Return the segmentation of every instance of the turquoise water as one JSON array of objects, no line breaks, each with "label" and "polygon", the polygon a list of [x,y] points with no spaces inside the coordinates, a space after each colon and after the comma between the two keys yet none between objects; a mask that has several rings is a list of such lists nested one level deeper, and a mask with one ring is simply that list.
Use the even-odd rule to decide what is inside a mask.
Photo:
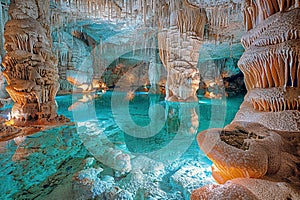
[{"label": "turquoise water", "polygon": [[[57,96],[58,113],[70,118],[74,125],[63,126],[45,131],[26,137],[20,137],[10,141],[0,143],[0,182],[0,199],[88,199],[89,197],[85,189],[74,187],[74,175],[87,167],[83,164],[86,159],[96,158],[92,168],[100,167],[104,170],[99,177],[103,182],[108,176],[114,180],[113,186],[128,192],[133,199],[188,199],[192,190],[206,184],[213,183],[210,170],[211,163],[199,149],[194,137],[201,131],[210,128],[223,127],[232,121],[243,99],[243,96],[220,99],[208,99],[200,98],[198,103],[172,103],[164,101],[164,96],[139,93],[130,96],[126,93],[116,92],[108,92],[106,93]],[[108,151],[123,155],[129,155],[131,164],[130,170],[126,171],[119,170],[120,162],[115,164]],[[7,113],[8,106],[0,112]],[[140,172],[142,179],[136,178]]]}]

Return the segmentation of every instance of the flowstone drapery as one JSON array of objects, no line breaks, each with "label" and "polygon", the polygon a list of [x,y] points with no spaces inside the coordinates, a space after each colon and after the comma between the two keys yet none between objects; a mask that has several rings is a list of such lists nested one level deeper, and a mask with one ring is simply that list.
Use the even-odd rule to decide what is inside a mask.
[{"label": "flowstone drapery", "polygon": [[239,68],[244,72],[246,86],[249,91],[248,97],[251,101],[255,109],[263,111],[300,110],[300,100],[299,96],[300,92],[300,82],[299,78],[300,72],[300,65],[299,61],[300,49],[300,17],[300,8],[285,12],[279,12],[271,16],[246,34],[242,39],[242,43],[246,51],[241,58],[239,62]]}]

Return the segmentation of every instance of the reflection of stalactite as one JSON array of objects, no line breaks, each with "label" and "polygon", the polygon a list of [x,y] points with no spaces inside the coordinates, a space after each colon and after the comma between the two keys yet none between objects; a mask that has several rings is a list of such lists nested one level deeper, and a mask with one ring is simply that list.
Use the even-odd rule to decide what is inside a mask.
[{"label": "reflection of stalactite", "polygon": [[167,131],[170,133],[174,133],[186,135],[192,135],[196,134],[199,126],[199,122],[198,115],[199,110],[197,108],[197,104],[179,104],[173,103],[171,104],[167,103],[166,114],[166,119]]}]

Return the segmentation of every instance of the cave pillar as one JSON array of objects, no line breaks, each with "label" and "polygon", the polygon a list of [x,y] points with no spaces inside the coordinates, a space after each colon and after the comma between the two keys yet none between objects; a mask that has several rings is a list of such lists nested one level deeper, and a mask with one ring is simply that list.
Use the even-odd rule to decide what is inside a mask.
[{"label": "cave pillar", "polygon": [[58,80],[58,76],[57,61],[52,52],[49,21],[49,0],[29,0],[25,1],[19,0],[11,1],[9,8],[9,14],[11,18],[5,25],[4,37],[5,39],[4,47],[7,52],[2,62],[4,69],[3,73],[8,84],[6,89],[14,102],[11,115],[12,119],[17,124],[22,124],[31,122],[40,124],[44,124],[57,118],[57,106],[55,100],[56,93],[59,87]]},{"label": "cave pillar", "polygon": [[[299,1],[280,0],[264,1],[246,0],[243,11],[245,26],[248,32],[241,38],[245,51],[237,64],[244,74],[244,79],[248,92],[234,120],[223,129],[212,129],[201,132],[198,136],[197,140],[200,147],[213,162],[212,175],[220,185],[205,186],[194,191],[191,196],[191,200],[206,199],[223,199],[220,194],[229,199],[236,199],[242,196],[246,199],[300,199],[299,190],[294,190],[295,185],[299,184],[299,177],[293,172],[298,170],[298,163],[286,161],[291,158],[299,159],[300,154],[294,148],[298,146],[300,129],[299,125],[300,107],[300,17]],[[271,178],[272,182],[267,180]]]},{"label": "cave pillar", "polygon": [[167,72],[166,93],[166,100],[184,102],[197,101],[196,92],[199,86],[200,78],[199,71],[197,67],[200,46],[203,38],[205,21],[205,13],[198,8],[190,5],[185,1],[170,1],[170,3],[164,5],[162,14],[159,20],[159,25],[158,42],[161,60]]},{"label": "cave pillar", "polygon": [[[271,13],[265,13],[267,8],[263,9],[264,4],[259,6],[249,5],[244,11],[246,18],[246,26],[249,30],[242,38],[242,43],[245,49],[245,52],[239,61],[238,66],[244,74],[245,82],[248,92],[247,98],[256,110],[276,112],[286,110],[300,110],[300,64],[299,60],[300,54],[300,17],[300,8],[294,8],[296,5],[286,8],[281,6],[289,5],[288,3],[283,5],[278,5],[274,7],[274,11],[277,9],[281,11],[267,18]],[[257,10],[258,15],[252,14],[249,10]]]}]

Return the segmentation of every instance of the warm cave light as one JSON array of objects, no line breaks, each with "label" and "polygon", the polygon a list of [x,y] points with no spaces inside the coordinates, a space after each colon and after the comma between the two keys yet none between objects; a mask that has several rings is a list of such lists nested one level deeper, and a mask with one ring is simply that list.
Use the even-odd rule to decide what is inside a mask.
[{"label": "warm cave light", "polygon": [[130,91],[128,92],[127,93],[127,94],[125,98],[127,100],[132,101],[134,97],[135,96],[134,91]]},{"label": "warm cave light", "polygon": [[133,74],[129,74],[126,79],[127,79],[128,82],[132,84],[135,82],[135,78]]},{"label": "warm cave light", "polygon": [[204,96],[208,98],[215,98],[219,96],[217,95],[216,95],[212,92],[210,92],[206,91]]},{"label": "warm cave light", "polygon": [[5,125],[8,126],[13,126],[14,125],[14,121],[12,119],[10,120],[5,122]]}]

